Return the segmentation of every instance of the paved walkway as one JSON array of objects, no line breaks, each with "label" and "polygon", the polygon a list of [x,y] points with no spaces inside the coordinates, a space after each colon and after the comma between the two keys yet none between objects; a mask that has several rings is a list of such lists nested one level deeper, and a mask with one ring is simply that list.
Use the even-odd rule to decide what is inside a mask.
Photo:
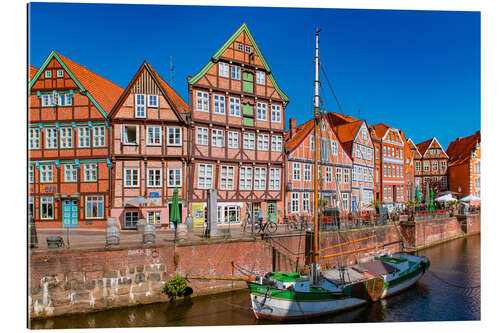
[{"label": "paved walkway", "polygon": [[[32,251],[43,250],[47,250],[48,248],[46,240],[47,236],[58,236],[62,237],[65,246],[59,249],[64,249],[69,248],[73,249],[96,248],[104,248],[106,245],[106,231],[103,229],[75,229],[53,228],[37,228],[38,246]],[[142,234],[136,230],[120,230],[120,246],[142,246]],[[156,238],[155,244],[160,246],[174,243],[174,230],[166,229],[155,230]],[[240,225],[229,228],[225,228],[226,232],[223,233],[224,237],[229,238],[237,238],[252,237],[252,232],[243,232]],[[195,230],[193,237],[189,240],[203,240],[203,230]],[[285,226],[280,224],[275,234],[281,234],[285,233]]]}]

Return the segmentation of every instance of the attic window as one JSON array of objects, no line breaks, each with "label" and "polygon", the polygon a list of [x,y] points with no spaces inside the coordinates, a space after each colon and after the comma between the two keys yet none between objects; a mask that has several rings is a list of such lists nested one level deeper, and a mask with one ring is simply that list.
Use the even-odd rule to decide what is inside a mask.
[{"label": "attic window", "polygon": [[138,130],[136,125],[123,125],[123,130],[122,139],[123,143],[128,144],[137,144],[138,134]]},{"label": "attic window", "polygon": [[148,107],[158,107],[158,95],[148,95]]},{"label": "attic window", "polygon": [[52,78],[52,71],[50,70],[46,70],[45,73],[45,78]]},{"label": "attic window", "polygon": [[64,76],[64,70],[60,69],[58,70],[57,71],[56,77],[57,76],[59,78],[65,77]]},{"label": "attic window", "polygon": [[243,51],[244,49],[243,44],[239,43],[237,44],[237,48],[239,51]]},{"label": "attic window", "polygon": [[252,52],[252,48],[250,46],[246,45],[245,48],[245,52],[247,53],[251,53]]}]

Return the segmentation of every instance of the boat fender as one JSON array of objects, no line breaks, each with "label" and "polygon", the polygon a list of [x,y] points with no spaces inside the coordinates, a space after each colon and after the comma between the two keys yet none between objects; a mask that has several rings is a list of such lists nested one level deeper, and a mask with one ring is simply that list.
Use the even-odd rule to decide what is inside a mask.
[{"label": "boat fender", "polygon": [[419,261],[421,262],[419,263],[422,269],[422,274],[425,274],[426,269],[426,265],[423,261]]}]

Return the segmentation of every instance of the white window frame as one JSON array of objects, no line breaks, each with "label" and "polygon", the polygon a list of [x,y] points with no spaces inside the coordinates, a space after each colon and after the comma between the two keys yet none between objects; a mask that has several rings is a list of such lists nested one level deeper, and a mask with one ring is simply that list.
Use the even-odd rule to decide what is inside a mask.
[{"label": "white window frame", "polygon": [[[50,196],[40,196],[40,219],[43,220],[53,220],[54,218],[54,212],[55,208],[54,203],[54,197]],[[53,207],[52,208],[51,210],[48,209],[49,205]],[[52,213],[49,217],[48,212],[49,211]],[[46,213],[48,214],[44,214],[44,213]]]},{"label": "white window frame", "polygon": [[233,190],[234,188],[234,177],[235,167],[233,166],[222,165],[220,171],[220,190]]},{"label": "white window frame", "polygon": [[58,69],[56,72],[56,77],[59,78],[63,78],[64,76],[64,70],[62,69]]},{"label": "white window frame", "polygon": [[342,193],[342,197],[343,209],[344,211],[348,211],[349,207],[348,206],[348,201],[349,197],[347,193]]},{"label": "white window frame", "polygon": [[245,149],[254,150],[255,148],[255,133],[244,133],[243,136],[243,148]]},{"label": "white window frame", "polygon": [[277,152],[281,152],[283,148],[283,140],[282,136],[277,135],[273,135],[271,139],[271,151]]},{"label": "white window frame", "polygon": [[281,110],[282,110],[280,105],[272,104],[271,107],[271,122],[275,122],[279,123],[282,121],[281,116]]},{"label": "white window frame", "polygon": [[[140,129],[138,125],[134,125],[122,124],[122,143],[126,145],[139,145],[140,137],[139,133]],[[136,135],[135,142],[129,142],[128,139],[128,135],[126,135],[126,129],[129,127],[135,127],[136,131]]]},{"label": "white window frame", "polygon": [[326,166],[325,171],[325,173],[326,183],[331,184],[332,182],[332,167],[330,166]]},{"label": "white window frame", "polygon": [[157,108],[159,105],[159,96],[155,94],[148,94],[147,97],[147,105],[148,107],[152,107]]},{"label": "white window frame", "polygon": [[62,94],[59,94],[57,98],[58,100],[58,105],[61,106],[70,106],[72,105],[73,97],[71,93],[66,93]]},{"label": "white window frame", "polygon": [[64,164],[64,182],[77,182],[78,180],[78,169],[76,164]]},{"label": "white window frame", "polygon": [[231,65],[231,79],[236,80],[241,80],[241,67],[236,65]]},{"label": "white window frame", "polygon": [[228,64],[224,62],[219,62],[219,75],[220,77],[229,78],[229,64]]},{"label": "white window frame", "polygon": [[232,116],[240,117],[241,115],[241,102],[239,98],[233,97],[229,97],[229,115]]},{"label": "white window frame", "polygon": [[438,171],[439,169],[439,165],[438,161],[432,161],[432,171]]},{"label": "white window frame", "polygon": [[60,149],[69,149],[73,148],[73,129],[70,127],[61,127],[59,130],[59,145]]},{"label": "white window frame", "polygon": [[211,134],[211,141],[212,147],[224,147],[224,131],[221,129],[212,129]]},{"label": "white window frame", "polygon": [[213,100],[213,112],[214,114],[218,114],[225,115],[226,113],[225,107],[226,105],[226,100],[224,95],[213,94],[212,98]]},{"label": "white window frame", "polygon": [[199,164],[198,167],[198,188],[201,189],[208,189],[212,188],[213,180],[213,165],[211,164]]},{"label": "white window frame", "polygon": [[182,168],[168,168],[167,171],[168,183],[168,187],[182,187]]},{"label": "white window frame", "polygon": [[257,146],[257,150],[262,151],[268,151],[269,149],[269,135],[267,134],[258,134]]},{"label": "white window frame", "polygon": [[57,149],[58,147],[58,131],[56,127],[47,127],[45,130],[45,148],[48,149]]},{"label": "white window frame", "polygon": [[162,144],[162,127],[160,126],[147,126],[146,129],[146,145],[151,146],[161,146]]},{"label": "white window frame", "polygon": [[145,118],[147,117],[146,104],[146,95],[144,94],[135,94],[134,97],[134,114],[135,118]]},{"label": "white window frame", "polygon": [[52,78],[52,70],[45,70],[45,78]]},{"label": "white window frame", "polygon": [[344,168],[343,173],[344,180],[344,184],[349,184],[350,174],[349,170],[348,168]]},{"label": "white window frame", "polygon": [[265,190],[266,188],[267,168],[263,167],[255,167],[254,170],[254,190]]},{"label": "white window frame", "polygon": [[257,120],[266,121],[267,121],[267,105],[266,103],[258,102],[256,103],[257,119]]},{"label": "white window frame", "polygon": [[303,167],[304,167],[304,171],[303,176],[304,174],[304,180],[305,182],[309,182],[312,181],[312,165],[308,164],[304,164]]},{"label": "white window frame", "polygon": [[46,164],[42,164],[39,168],[40,176],[40,183],[52,183],[53,181],[54,174],[53,169],[53,165]]},{"label": "white window frame", "polygon": [[162,178],[163,180],[162,173],[162,168],[147,168],[147,187],[157,188],[162,187]]},{"label": "white window frame", "polygon": [[209,104],[210,106],[209,99],[209,95],[207,92],[201,91],[195,91],[196,99],[196,111],[201,112],[209,112]]},{"label": "white window frame", "polygon": [[342,168],[337,167],[335,171],[336,171],[335,176],[336,184],[342,184]]},{"label": "white window frame", "polygon": [[239,185],[240,190],[252,190],[252,180],[253,172],[252,167],[245,166],[241,166],[239,170],[240,174],[240,178]]},{"label": "white window frame", "polygon": [[261,71],[257,71],[256,74],[256,84],[263,85],[267,84],[266,83],[266,77],[265,72]]},{"label": "white window frame", "polygon": [[148,211],[147,214],[147,223],[149,224],[156,225],[160,225],[161,223],[161,211]]},{"label": "white window frame", "polygon": [[297,162],[292,162],[292,180],[295,181],[300,181],[301,179],[301,163]]},{"label": "white window frame", "polygon": [[29,128],[29,132],[28,130],[29,136],[28,141],[29,145],[29,149],[33,150],[36,149],[40,149],[40,129],[38,128]]},{"label": "white window frame", "polygon": [[84,173],[84,182],[96,182],[97,180],[98,171],[98,167],[97,163],[85,163],[84,165],[83,163]]},{"label": "white window frame", "polygon": [[42,94],[41,97],[41,106],[44,107],[53,107],[56,105],[56,101],[55,97],[56,97],[53,93],[49,93],[47,94]]},{"label": "white window frame", "polygon": [[86,126],[79,126],[78,128],[77,126],[78,132],[78,148],[90,148],[91,144],[91,131],[90,127]]},{"label": "white window frame", "polygon": [[101,147],[105,147],[106,145],[106,134],[105,136],[106,131],[105,126],[94,126],[93,129],[93,146],[94,148]]},{"label": "white window frame", "polygon": [[237,149],[239,148],[239,133],[237,132],[230,131],[226,134],[228,134],[228,148]]},{"label": "white window frame", "polygon": [[34,183],[35,173],[35,166],[33,164],[29,164],[28,167],[28,183]]},{"label": "white window frame", "polygon": [[[104,205],[104,196],[100,195],[88,195],[90,196],[85,196],[85,218],[88,219],[103,219],[104,217],[104,212],[105,208]],[[97,205],[97,215],[95,216],[91,213],[93,213],[93,205]],[[89,207],[89,203],[90,205],[90,210]],[[100,215],[99,213],[100,210]]]},{"label": "white window frame", "polygon": [[338,144],[336,140],[332,140],[331,143],[331,150],[333,155],[337,155],[338,153]]},{"label": "white window frame", "polygon": [[208,128],[204,127],[196,127],[196,144],[201,145],[208,145]]},{"label": "white window frame", "polygon": [[300,193],[298,192],[291,192],[291,213],[299,213],[300,211]]},{"label": "white window frame", "polygon": [[280,190],[281,184],[281,169],[279,168],[270,168],[269,186],[269,190]]},{"label": "white window frame", "polygon": [[171,126],[167,127],[167,146],[182,146],[182,128],[180,127],[169,127]]},{"label": "white window frame", "polygon": [[423,161],[423,169],[424,171],[428,171],[430,170],[429,161]]},{"label": "white window frame", "polygon": [[310,210],[310,193],[308,192],[303,192],[302,195],[302,212],[309,212]]},{"label": "white window frame", "polygon": [[137,222],[140,216],[139,211],[135,210],[126,210],[124,213],[124,227],[127,228],[127,229],[136,227]]},{"label": "white window frame", "polygon": [[124,168],[124,175],[123,186],[127,188],[136,188],[140,186],[140,168]]}]

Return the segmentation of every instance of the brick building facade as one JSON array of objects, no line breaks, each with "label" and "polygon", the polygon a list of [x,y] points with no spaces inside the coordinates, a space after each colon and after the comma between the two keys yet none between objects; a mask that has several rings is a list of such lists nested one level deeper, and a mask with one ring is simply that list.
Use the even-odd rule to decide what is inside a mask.
[{"label": "brick building facade", "polygon": [[414,169],[415,185],[419,190],[420,193],[425,193],[428,184],[430,189],[433,189],[435,194],[448,189],[447,177],[448,163],[448,156],[436,138],[434,138],[427,140],[416,145],[411,142],[410,149],[412,149],[414,160]]},{"label": "brick building facade", "polygon": [[478,131],[470,136],[463,138],[458,138],[451,142],[446,152],[450,159],[448,169],[448,182],[449,190],[458,193],[462,197],[469,195],[473,195],[477,197],[481,196],[480,174],[481,156],[481,135],[480,131]]}]

